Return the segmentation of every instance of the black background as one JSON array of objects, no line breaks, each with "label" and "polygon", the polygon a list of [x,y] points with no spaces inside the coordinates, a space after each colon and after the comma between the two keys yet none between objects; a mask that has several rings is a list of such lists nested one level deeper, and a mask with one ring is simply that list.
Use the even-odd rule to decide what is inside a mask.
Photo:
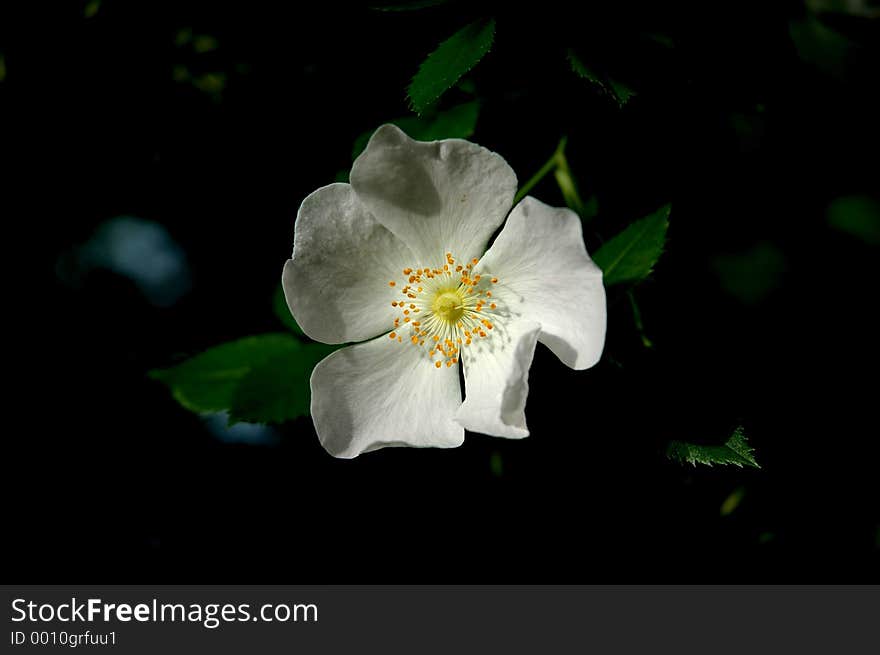
[{"label": "black background", "polygon": [[[6,78],[0,85],[6,106],[22,110],[8,127],[27,144],[20,163],[37,188],[8,219],[24,230],[29,258],[7,282],[30,301],[23,305],[29,340],[9,348],[26,365],[17,377],[4,476],[11,515],[5,536],[11,578],[23,581],[258,582],[877,582],[880,533],[876,428],[877,249],[827,226],[824,209],[839,195],[877,193],[879,131],[871,48],[858,48],[832,72],[803,56],[792,39],[790,26],[811,16],[801,3],[636,3],[571,6],[547,1],[520,9],[472,3],[397,14],[338,4],[105,1],[90,19],[75,1],[4,21]],[[473,434],[454,451],[389,449],[344,462],[324,453],[307,418],[282,426],[278,446],[221,443],[145,372],[225,340],[282,328],[272,311],[272,296],[291,248],[294,216],[303,197],[349,167],[354,137],[406,112],[405,87],[423,57],[468,20],[488,13],[498,18],[495,47],[471,74],[483,104],[474,140],[504,155],[523,182],[546,160],[562,133],[569,136],[569,161],[586,194],[597,193],[600,216],[584,229],[589,249],[667,201],[673,205],[667,252],[637,295],[653,349],[642,347],[624,294],[609,294],[609,333],[604,360],[588,372],[572,372],[539,346],[527,409],[531,438],[513,442]],[[118,214],[159,221],[184,248],[193,271],[194,290],[171,308],[153,308],[125,278],[97,272],[76,287],[63,283],[55,262]],[[726,291],[712,262],[768,241],[784,255],[784,269],[762,299],[747,303]],[[669,439],[720,441],[741,423],[763,469],[695,468],[666,461],[663,451]],[[570,72],[564,56],[569,44],[589,50],[599,63],[624,70],[639,94],[622,109]],[[172,78],[177,66],[228,74],[222,94],[210,94]],[[834,26],[856,42],[876,45],[876,19],[842,15]],[[218,49],[200,56],[174,43],[183,28],[216,37]],[[564,204],[550,177],[532,192],[550,204]],[[728,517],[719,512],[726,496],[743,487],[742,504]],[[637,35],[665,33],[675,47],[651,49]]]}]

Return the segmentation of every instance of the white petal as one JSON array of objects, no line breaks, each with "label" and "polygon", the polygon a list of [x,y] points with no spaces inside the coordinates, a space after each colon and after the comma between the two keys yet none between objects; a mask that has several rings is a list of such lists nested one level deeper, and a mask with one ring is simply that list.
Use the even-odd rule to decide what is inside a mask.
[{"label": "white petal", "polygon": [[321,361],[311,375],[311,413],[318,436],[325,449],[335,457],[352,458],[363,452],[389,446],[439,447],[445,448],[460,446],[464,438],[463,428],[452,420],[461,402],[461,393],[457,366],[436,369],[428,359],[426,351],[407,342],[400,343],[387,337],[381,337],[371,341],[340,349]]},{"label": "white petal", "polygon": [[282,278],[283,289],[289,307],[298,324],[309,337],[325,343],[341,343],[368,339],[393,328],[394,312],[390,302],[399,298],[400,290],[389,286],[389,281],[400,278],[402,269],[415,258],[405,245],[372,217],[348,184],[331,184],[312,193],[302,203],[295,223],[293,257],[285,263]]},{"label": "white petal", "polygon": [[574,212],[565,208],[553,208],[527,196],[512,211],[505,226],[475,270],[498,277],[500,282],[492,289],[495,296],[503,301],[505,311],[520,319],[534,321],[542,325],[538,340],[546,345],[568,366],[575,369],[586,369],[598,362],[604,346],[606,326],[606,302],[601,270],[590,258],[584,245],[580,220]]},{"label": "white petal", "polygon": [[502,157],[478,145],[459,139],[425,142],[414,141],[394,125],[383,125],[372,137],[366,149],[353,164],[350,177],[352,185],[360,198],[378,220],[409,246],[420,259],[410,266],[434,266],[445,263],[445,252],[452,252],[457,259],[467,260],[481,255],[489,238],[502,222],[510,209],[517,186],[516,175]]},{"label": "white petal", "polygon": [[528,393],[528,374],[532,361],[540,327],[537,323],[526,321],[514,321],[506,324],[496,323],[491,339],[474,342],[471,346],[462,349],[465,380],[465,400],[454,418],[465,428],[472,431],[501,437],[520,438],[528,436],[524,410]]}]

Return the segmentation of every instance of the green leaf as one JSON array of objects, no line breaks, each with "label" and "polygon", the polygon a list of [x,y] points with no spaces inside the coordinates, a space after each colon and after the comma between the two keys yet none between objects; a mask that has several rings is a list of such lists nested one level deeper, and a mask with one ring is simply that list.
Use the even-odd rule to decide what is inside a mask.
[{"label": "green leaf", "polygon": [[101,0],[89,0],[86,4],[83,11],[84,17],[88,19],[93,17],[97,14],[100,9],[101,5]]},{"label": "green leaf", "polygon": [[600,76],[581,59],[573,50],[569,50],[567,56],[570,65],[574,73],[580,77],[588,80],[604,89],[604,84]]},{"label": "green leaf", "polygon": [[242,421],[260,423],[279,423],[310,414],[310,375],[316,364],[333,351],[335,347],[322,344],[303,344],[297,349],[285,350],[276,357],[256,365],[235,389],[230,409],[230,424]]},{"label": "green leaf", "polygon": [[598,249],[592,258],[603,271],[605,286],[617,284],[638,282],[648,276],[662,253],[665,243],[670,206],[666,205],[652,214],[633,223]]},{"label": "green leaf", "polygon": [[731,464],[741,468],[745,465],[760,468],[754,457],[754,450],[748,443],[744,435],[742,427],[738,427],[723,445],[703,445],[677,441],[671,441],[668,446],[666,454],[672,460],[684,463],[709,465],[720,464],[724,465]]},{"label": "green leaf", "polygon": [[153,370],[149,374],[151,378],[161,381],[168,387],[177,401],[186,408],[196,412],[215,412],[229,409],[239,384],[254,368],[288,353],[296,352],[302,348],[302,344],[290,334],[271,333],[241,339],[216,346],[173,367]]},{"label": "green leaf", "polygon": [[745,251],[733,254],[719,255],[713,258],[712,265],[724,290],[745,304],[754,304],[762,301],[772,294],[781,284],[788,265],[784,254],[778,247],[767,241],[762,241]]},{"label": "green leaf", "polygon": [[309,414],[310,396],[309,382],[312,370],[319,361],[334,351],[337,347],[314,343],[304,343],[288,333],[270,333],[245,338],[216,346],[173,367],[151,371],[149,376],[164,383],[181,405],[192,411],[201,413],[208,412],[229,411],[230,424],[242,421],[265,423],[276,423]]},{"label": "green leaf", "polygon": [[279,284],[276,289],[273,298],[273,308],[276,315],[283,325],[299,336],[304,336],[304,333],[293,317],[287,304],[282,286]]},{"label": "green leaf", "polygon": [[[389,122],[397,126],[413,139],[423,141],[430,141],[451,138],[467,138],[473,135],[475,130],[480,108],[480,102],[475,100],[457,105],[445,111],[430,111],[421,117],[409,116],[396,119]],[[374,130],[361,133],[353,144],[352,159],[356,159],[365,148]]]},{"label": "green leaf", "polygon": [[580,77],[586,79],[595,85],[606,95],[611,98],[617,103],[619,107],[623,107],[636,93],[632,88],[619,80],[599,72],[585,63],[573,50],[569,50],[567,56],[570,65],[573,72]]},{"label": "green leaf", "polygon": [[612,94],[617,101],[619,106],[623,107],[636,93],[630,86],[614,78],[608,77],[608,84],[611,88]]},{"label": "green leaf", "polygon": [[870,245],[880,245],[880,202],[868,196],[860,195],[854,195],[837,198],[827,208],[827,219],[830,226],[857,238]]},{"label": "green leaf", "polygon": [[408,89],[411,108],[418,114],[422,113],[447,90],[455,84],[461,77],[475,66],[490,49],[493,41],[495,29],[495,19],[478,19],[461,29],[443,43],[427,57],[414,77]]}]

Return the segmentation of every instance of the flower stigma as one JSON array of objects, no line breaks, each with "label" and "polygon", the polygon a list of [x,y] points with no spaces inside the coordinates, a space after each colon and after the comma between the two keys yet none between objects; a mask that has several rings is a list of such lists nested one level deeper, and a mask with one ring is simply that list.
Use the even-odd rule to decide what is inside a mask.
[{"label": "flower stigma", "polygon": [[401,287],[400,292],[404,299],[390,302],[401,313],[394,318],[393,329],[388,338],[402,343],[406,340],[413,345],[426,348],[428,360],[438,369],[458,364],[462,348],[470,347],[473,341],[490,337],[499,313],[497,301],[490,288],[497,283],[499,278],[472,273],[478,261],[473,259],[465,265],[457,264],[451,253],[446,253],[446,263],[440,268],[424,267],[401,269],[405,282],[400,285],[394,280],[389,281],[389,287]]}]

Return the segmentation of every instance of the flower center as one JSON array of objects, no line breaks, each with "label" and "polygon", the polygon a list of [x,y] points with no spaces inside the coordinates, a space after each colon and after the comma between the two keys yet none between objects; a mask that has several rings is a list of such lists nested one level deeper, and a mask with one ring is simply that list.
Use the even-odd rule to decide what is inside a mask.
[{"label": "flower center", "polygon": [[470,346],[474,340],[490,338],[499,314],[498,303],[490,288],[499,282],[497,278],[471,272],[479,260],[475,259],[465,265],[457,264],[451,253],[446,253],[446,263],[441,267],[406,268],[402,270],[405,282],[389,281],[389,287],[401,287],[402,299],[391,303],[401,314],[394,318],[393,330],[388,337],[401,343],[406,339],[416,347],[426,347],[428,360],[432,362],[435,368],[448,367],[458,363],[462,348]]},{"label": "flower center", "polygon": [[441,320],[449,324],[454,324],[464,315],[464,301],[456,288],[456,290],[445,291],[437,294],[431,304],[431,308],[434,314]]}]

